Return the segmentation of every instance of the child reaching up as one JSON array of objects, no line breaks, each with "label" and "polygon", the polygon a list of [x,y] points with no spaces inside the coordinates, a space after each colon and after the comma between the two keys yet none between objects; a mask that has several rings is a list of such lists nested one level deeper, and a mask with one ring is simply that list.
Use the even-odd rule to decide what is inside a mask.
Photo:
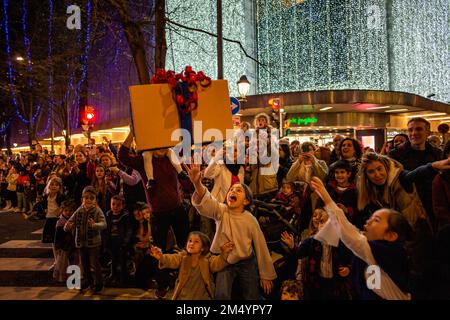
[{"label": "child reaching up", "polygon": [[[324,202],[326,211],[329,215],[330,219],[318,233],[315,237],[336,246],[339,239],[356,255],[355,260],[352,266],[353,280],[353,286],[360,298],[367,300],[381,299],[392,300],[408,300],[412,298],[407,292],[408,277],[407,254],[402,244],[411,236],[412,230],[407,220],[403,215],[392,209],[379,209],[367,220],[362,235],[357,228],[348,221],[344,213],[331,198],[320,179],[314,177],[311,182],[312,187]],[[379,285],[373,285],[369,278],[374,273],[367,270],[369,266],[379,267],[380,272]]]},{"label": "child reaching up", "polygon": [[200,232],[194,231],[189,234],[186,246],[186,250],[176,254],[163,254],[160,248],[153,246],[150,248],[149,252],[155,259],[159,260],[159,268],[179,269],[179,276],[177,280],[172,299],[175,300],[210,300],[214,298],[214,283],[212,274],[223,269],[227,264],[226,260],[230,252],[233,248],[233,242],[227,242],[220,248],[221,254],[217,256],[209,254],[210,240],[206,235]]},{"label": "child reaching up", "polygon": [[[302,282],[310,300],[346,300],[351,298],[350,282],[348,277],[350,273],[350,269],[351,255],[350,251],[341,244],[336,248],[328,244],[318,241],[312,236],[303,240],[297,245],[295,245],[293,235],[286,232],[281,233],[281,241],[285,243],[294,254],[297,259],[307,258],[308,262],[304,266],[302,273]],[[318,224],[318,231],[322,228],[328,219],[328,215],[323,209]]]},{"label": "child reaching up", "polygon": [[202,175],[198,164],[191,164],[191,168],[185,167],[196,190],[192,197],[192,204],[201,215],[214,219],[216,223],[216,231],[210,252],[218,254],[223,245],[231,241],[234,245],[234,249],[227,258],[229,265],[217,273],[215,298],[221,300],[230,300],[234,280],[238,276],[242,295],[244,300],[255,300],[260,299],[259,282],[265,293],[269,294],[273,286],[272,280],[277,277],[264,236],[256,219],[246,208],[252,203],[252,194],[249,188],[245,184],[237,183],[232,186],[226,196],[226,204],[218,202],[207,190],[201,182]]}]

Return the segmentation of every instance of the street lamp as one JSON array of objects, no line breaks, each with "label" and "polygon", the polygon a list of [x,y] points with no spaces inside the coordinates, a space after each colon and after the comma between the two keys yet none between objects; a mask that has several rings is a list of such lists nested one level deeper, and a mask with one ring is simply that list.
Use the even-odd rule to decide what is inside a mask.
[{"label": "street lamp", "polygon": [[15,148],[19,145],[17,143],[13,143],[14,148]]},{"label": "street lamp", "polygon": [[24,58],[22,56],[18,56],[14,59],[16,59],[16,61],[24,61]]},{"label": "street lamp", "polygon": [[237,83],[239,96],[239,100],[244,101],[246,101],[246,97],[250,89],[250,83],[245,75],[242,75]]}]

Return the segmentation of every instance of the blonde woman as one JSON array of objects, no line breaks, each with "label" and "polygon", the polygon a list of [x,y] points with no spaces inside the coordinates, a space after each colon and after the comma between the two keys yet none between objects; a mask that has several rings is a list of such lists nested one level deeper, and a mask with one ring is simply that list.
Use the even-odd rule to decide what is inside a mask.
[{"label": "blonde woman", "polygon": [[375,211],[384,207],[395,209],[404,215],[413,228],[418,219],[423,219],[428,220],[427,214],[421,203],[414,185],[415,181],[426,175],[435,174],[436,170],[443,170],[450,167],[450,159],[435,162],[419,167],[412,171],[404,170],[402,165],[398,162],[388,157],[374,153],[366,153],[362,159],[357,179],[358,201],[358,210],[364,213],[366,219]]},{"label": "blonde woman", "polygon": [[[363,155],[357,179],[358,199],[358,207],[363,213],[360,217],[368,218],[376,211],[383,208],[393,209],[401,213],[406,219],[414,231],[414,237],[408,244],[408,253],[411,259],[410,264],[412,292],[414,298],[425,298],[428,294],[426,289],[430,284],[430,273],[432,269],[433,253],[433,238],[430,220],[421,202],[414,185],[415,180],[423,180],[424,176],[434,175],[436,170],[444,170],[450,168],[450,159],[438,161],[419,167],[412,171],[406,171],[400,163],[387,157],[373,153]],[[359,227],[364,223],[360,220]]]}]

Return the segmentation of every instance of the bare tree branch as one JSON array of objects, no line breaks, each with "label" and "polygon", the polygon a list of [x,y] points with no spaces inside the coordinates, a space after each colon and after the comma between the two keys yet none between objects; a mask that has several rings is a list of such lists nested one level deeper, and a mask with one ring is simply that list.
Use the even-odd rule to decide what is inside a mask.
[{"label": "bare tree branch", "polygon": [[[202,33],[209,35],[213,37],[217,37],[217,35],[208,31],[196,28],[186,26],[178,23],[171,20],[167,19],[167,23],[174,25],[181,28]],[[238,44],[240,48],[246,57],[252,60],[261,66],[265,67],[267,66],[263,64],[255,58],[249,55],[240,41],[227,38],[223,37],[223,40],[233,43]]]}]

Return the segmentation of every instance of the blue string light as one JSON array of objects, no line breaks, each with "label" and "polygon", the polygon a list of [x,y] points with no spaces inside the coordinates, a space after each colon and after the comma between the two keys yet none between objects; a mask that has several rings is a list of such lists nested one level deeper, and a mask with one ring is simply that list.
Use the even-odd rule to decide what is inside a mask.
[{"label": "blue string light", "polygon": [[15,93],[13,86],[13,73],[11,59],[10,47],[9,38],[8,17],[7,10],[8,6],[8,2],[7,0],[3,0],[4,8],[4,18],[5,30],[6,46],[8,61],[8,74],[10,82],[12,97],[14,106],[16,107],[16,114],[23,122],[21,115],[20,115],[17,101]]},{"label": "blue string light", "polygon": [[28,78],[29,82],[29,86],[31,89],[32,85],[32,75],[31,77],[32,71],[31,57],[30,48],[30,41],[28,37],[27,38],[26,25],[26,16],[27,12],[26,7],[26,0],[23,0],[22,13],[22,26],[23,30],[24,44],[26,49],[27,55],[27,61],[29,76]]},{"label": "blue string light", "polygon": [[50,70],[48,86],[48,107],[47,122],[43,135],[47,133],[49,125],[51,119],[53,114],[52,110],[53,106],[52,107],[53,101],[53,95],[52,91],[53,87],[53,78],[52,55],[52,48],[51,44],[52,32],[53,7],[53,0],[49,0],[49,22],[48,45],[48,58],[47,56],[48,63]]},{"label": "blue string light", "polygon": [[48,131],[50,123],[50,121],[51,117],[49,115],[47,118],[47,121],[44,131],[36,133],[39,135],[37,136],[40,136],[45,135]]},{"label": "blue string light", "polygon": [[[23,123],[28,124],[30,123],[30,120],[25,119],[25,117],[21,115],[18,104],[13,82],[14,75],[14,71],[12,66],[11,57],[11,51],[9,39],[9,35],[8,16],[7,12],[8,4],[8,0],[3,0],[4,8],[4,20],[5,30],[6,46],[8,61],[8,74],[9,78],[12,97],[13,100],[13,104],[16,109],[16,115]],[[29,63],[31,63],[30,55],[27,51],[27,58]],[[28,38],[24,34],[24,41],[29,43]],[[38,111],[32,117],[32,119],[37,117]],[[24,15],[21,20],[24,22]],[[26,30],[26,27],[23,28]]]},{"label": "blue string light", "polygon": [[[69,81],[69,89],[67,93],[68,97],[67,99],[69,99],[71,93],[75,91],[75,95],[74,96],[70,98],[69,116],[69,120],[70,128],[72,129],[77,127],[77,123],[74,123],[73,120],[74,120],[72,116],[77,99],[78,91],[76,91],[78,87],[78,83],[76,88],[74,90],[74,80],[77,69],[74,69],[71,74],[71,77]],[[77,47],[81,48],[81,33],[79,33],[77,37]],[[82,61],[82,57],[80,57],[80,61]],[[69,64],[68,63],[67,68],[69,68]],[[81,81],[81,77],[80,80],[78,81]]]},{"label": "blue string light", "polygon": [[[27,38],[26,25],[26,17],[27,13],[26,6],[26,0],[23,0],[22,13],[22,25],[23,31],[24,45],[26,49],[27,55],[27,63],[29,76],[28,79],[29,90],[32,90],[32,71],[31,56],[30,41],[28,37]],[[39,115],[40,110],[40,106],[38,106],[33,116],[32,115],[31,123],[34,124],[38,115]],[[24,119],[25,120],[24,122],[28,124],[31,121]]]},{"label": "blue string light", "polygon": [[[73,119],[72,118],[73,111],[74,105],[75,107],[75,96],[72,100],[72,98],[70,99],[69,116],[69,124],[71,129],[75,126],[77,126],[72,123]],[[75,70],[71,73],[71,77],[69,80],[69,88],[67,92],[66,91],[67,96],[67,100],[69,99],[70,95],[70,93],[74,92],[73,79],[74,81],[75,71],[77,70]],[[80,38],[78,38],[78,45],[80,42]]]},{"label": "blue string light", "polygon": [[82,59],[82,72],[81,81],[78,83],[77,88],[77,93],[76,116],[75,125],[79,124],[78,123],[79,110],[81,85],[84,83],[86,77],[87,71],[87,65],[88,55],[90,48],[90,30],[91,6],[91,2],[92,1],[88,0],[87,5],[87,23],[86,44],[85,49],[84,56]]},{"label": "blue string light", "polygon": [[36,119],[40,111],[41,107],[40,103],[37,108],[37,110],[35,114],[33,115],[32,119],[32,123],[35,123],[36,121]]}]

